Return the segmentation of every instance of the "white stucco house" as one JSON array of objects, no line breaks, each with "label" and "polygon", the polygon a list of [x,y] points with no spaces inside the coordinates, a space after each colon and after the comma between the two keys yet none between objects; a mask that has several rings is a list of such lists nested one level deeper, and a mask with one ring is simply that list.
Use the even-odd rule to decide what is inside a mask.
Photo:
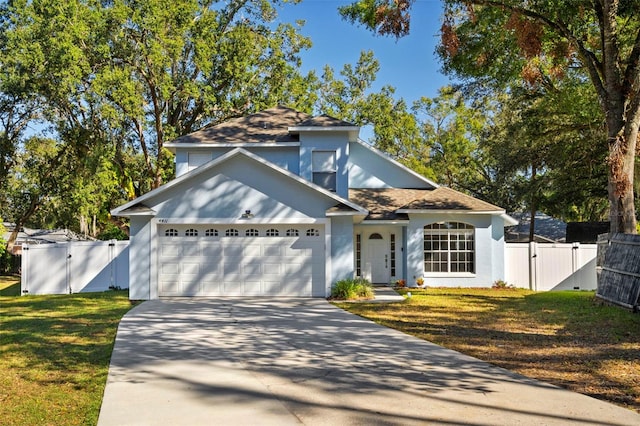
[{"label": "white stucco house", "polygon": [[387,283],[404,278],[410,287],[421,276],[429,286],[489,286],[498,279],[504,279],[504,226],[515,222],[501,208],[436,184],[402,165],[359,139],[359,127],[327,116],[312,116],[284,107],[276,107],[243,118],[239,118],[186,135],[166,145],[175,155],[177,177],[171,182],[113,210],[111,214],[130,218],[130,299],[152,299],[169,296],[217,296],[221,295],[326,297],[337,280],[358,275],[374,283]]}]

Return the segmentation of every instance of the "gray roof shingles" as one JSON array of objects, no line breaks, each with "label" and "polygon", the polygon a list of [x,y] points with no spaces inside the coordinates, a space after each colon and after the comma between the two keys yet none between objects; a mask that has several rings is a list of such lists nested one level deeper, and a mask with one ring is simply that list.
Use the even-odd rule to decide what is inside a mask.
[{"label": "gray roof shingles", "polygon": [[185,143],[216,144],[222,143],[226,144],[233,143],[271,143],[298,142],[298,135],[289,132],[289,127],[342,127],[353,126],[353,124],[324,115],[316,117],[284,106],[278,106],[247,116],[229,120],[219,124],[211,126],[178,138],[171,142],[176,144]]},{"label": "gray roof shingles", "polygon": [[349,200],[367,209],[370,213],[366,220],[407,220],[406,214],[396,212],[400,210],[457,210],[463,212],[503,212],[501,208],[446,187],[440,187],[433,189],[378,188],[374,189],[349,189]]}]

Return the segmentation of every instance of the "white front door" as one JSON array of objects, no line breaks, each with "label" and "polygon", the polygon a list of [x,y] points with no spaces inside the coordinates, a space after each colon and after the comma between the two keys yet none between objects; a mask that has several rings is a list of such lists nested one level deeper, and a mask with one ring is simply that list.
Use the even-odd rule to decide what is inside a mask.
[{"label": "white front door", "polygon": [[382,283],[386,284],[390,281],[389,264],[389,243],[387,234],[376,232],[366,235],[366,256],[365,263],[370,271],[370,275],[369,280],[373,283]]}]

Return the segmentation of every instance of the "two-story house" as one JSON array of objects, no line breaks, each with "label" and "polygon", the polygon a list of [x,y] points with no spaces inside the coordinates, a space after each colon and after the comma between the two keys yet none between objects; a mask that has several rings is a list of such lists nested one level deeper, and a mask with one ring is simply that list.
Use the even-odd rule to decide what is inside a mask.
[{"label": "two-story house", "polygon": [[284,107],[277,107],[236,119],[183,136],[166,145],[175,155],[177,177],[167,184],[113,210],[111,214],[130,218],[130,299],[153,299],[166,296],[266,295],[327,297],[336,280],[357,276],[364,277],[375,283],[388,283],[404,278],[410,287],[421,276],[428,286],[487,286],[504,277],[504,226],[515,222],[501,208],[436,184],[402,165],[359,139],[359,127],[327,116],[316,117]]}]

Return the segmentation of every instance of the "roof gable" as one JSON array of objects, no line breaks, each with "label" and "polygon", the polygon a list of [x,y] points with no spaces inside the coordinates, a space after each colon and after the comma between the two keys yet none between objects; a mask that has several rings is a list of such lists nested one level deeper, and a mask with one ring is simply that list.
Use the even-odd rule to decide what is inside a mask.
[{"label": "roof gable", "polygon": [[[231,180],[243,183],[270,197],[277,199],[277,194],[288,191],[289,196],[294,189],[296,202],[301,204],[303,211],[305,202],[309,203],[309,208],[321,201],[325,205],[327,210],[337,204],[346,206],[353,213],[364,215],[368,213],[365,209],[294,174],[264,159],[241,148],[236,148],[228,153],[175,179],[170,182],[111,211],[113,215],[129,216],[130,212],[142,207],[155,210],[161,215],[161,209],[156,207],[165,203],[171,198],[182,199],[182,193],[192,193],[191,187],[205,185],[204,189],[212,194],[216,183],[212,178],[218,175],[223,175]],[[224,185],[228,192],[223,195],[227,197],[232,197],[237,201],[240,194],[228,183]],[[189,206],[197,208],[202,207],[195,201],[188,201],[184,199],[186,210]],[[280,180],[278,185],[273,185],[274,179]],[[181,210],[174,202],[173,208]],[[263,178],[269,175],[273,178]],[[212,198],[208,192],[207,198]],[[247,209],[252,207],[241,207]]]},{"label": "roof gable", "polygon": [[393,159],[388,155],[374,147],[360,140],[358,140],[350,143],[350,154],[348,162],[349,174],[349,188],[415,188],[432,189],[438,187],[436,183],[430,180]]}]

